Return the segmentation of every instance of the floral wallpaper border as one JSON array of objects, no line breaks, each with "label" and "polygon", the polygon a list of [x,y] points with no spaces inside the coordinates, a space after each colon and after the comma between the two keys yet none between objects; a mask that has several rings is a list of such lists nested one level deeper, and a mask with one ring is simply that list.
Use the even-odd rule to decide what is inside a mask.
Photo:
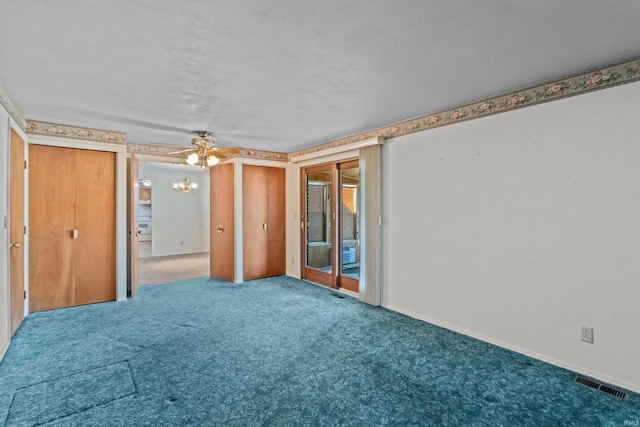
[{"label": "floral wallpaper border", "polygon": [[26,132],[30,134],[39,135],[55,136],[86,140],[119,144],[126,144],[126,134],[121,132],[117,132],[93,129],[70,126],[50,123],[27,120],[26,127]]},{"label": "floral wallpaper border", "polygon": [[[376,137],[391,138],[470,120],[561,99],[640,80],[640,58],[584,73],[578,75],[486,99],[473,103],[437,113],[423,116],[370,131],[332,141],[288,154],[258,150],[241,149],[236,156],[275,161],[287,161],[294,157],[342,146]],[[128,152],[182,158],[182,155],[169,155],[176,147],[157,146],[137,144],[127,144],[125,133],[82,128],[56,124],[25,120],[0,83],[0,103],[26,132],[32,134],[57,136],[111,143],[126,144]]]},{"label": "floral wallpaper border", "polygon": [[20,112],[12,100],[9,96],[4,88],[0,82],[0,105],[2,105],[8,113],[15,121],[22,130],[26,131],[26,121],[24,117]]},{"label": "floral wallpaper border", "polygon": [[[183,147],[176,147],[152,145],[140,144],[127,144],[127,151],[131,153],[147,155],[155,155],[169,157],[173,157],[177,159],[185,159],[185,153],[175,154],[168,154],[185,148]],[[229,158],[238,157],[246,157],[256,159],[287,162],[290,159],[287,153],[272,152],[268,151],[243,149],[238,149],[239,153],[229,157]]]},{"label": "floral wallpaper border", "polygon": [[289,158],[312,153],[357,142],[375,137],[390,138],[453,124],[464,121],[488,116],[563,98],[587,93],[595,90],[607,88],[640,80],[640,59],[630,61],[584,73],[575,76],[498,96],[434,114],[423,116],[371,131],[351,136],[305,149],[289,154]]}]

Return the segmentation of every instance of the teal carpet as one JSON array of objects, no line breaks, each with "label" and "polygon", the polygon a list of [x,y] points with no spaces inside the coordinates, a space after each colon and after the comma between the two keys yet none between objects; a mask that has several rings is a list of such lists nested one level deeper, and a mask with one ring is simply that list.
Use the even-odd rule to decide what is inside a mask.
[{"label": "teal carpet", "polygon": [[337,298],[335,292],[284,276],[235,285],[206,278],[140,288],[138,295],[127,302],[100,304],[32,314],[24,321],[0,367],[0,424],[26,426],[342,426],[564,426],[637,425],[640,421],[640,396],[633,394],[625,401],[573,382],[573,373],[381,308],[370,307],[350,297]]}]

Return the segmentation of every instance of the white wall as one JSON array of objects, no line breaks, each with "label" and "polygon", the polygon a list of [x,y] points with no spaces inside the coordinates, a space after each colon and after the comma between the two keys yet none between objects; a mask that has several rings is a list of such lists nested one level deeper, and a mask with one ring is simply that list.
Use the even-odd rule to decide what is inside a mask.
[{"label": "white wall", "polygon": [[[640,392],[640,380],[638,319],[640,292],[640,82],[393,139],[383,147],[384,282],[383,306],[550,362]],[[580,342],[580,326],[594,327],[594,344]]]},{"label": "white wall", "polygon": [[209,251],[209,178],[200,168],[189,166],[187,174],[190,180],[199,184],[198,192],[188,193],[179,193],[172,190],[172,183],[183,179],[185,175],[185,165],[153,162],[140,163],[139,178],[149,178],[152,182],[152,250],[154,256],[174,255]]},{"label": "white wall", "polygon": [[0,360],[4,355],[10,343],[10,297],[9,274],[8,270],[9,262],[9,255],[8,251],[9,243],[9,235],[4,223],[5,219],[9,215],[8,208],[8,184],[9,154],[8,150],[9,132],[9,117],[4,108],[0,106]]}]

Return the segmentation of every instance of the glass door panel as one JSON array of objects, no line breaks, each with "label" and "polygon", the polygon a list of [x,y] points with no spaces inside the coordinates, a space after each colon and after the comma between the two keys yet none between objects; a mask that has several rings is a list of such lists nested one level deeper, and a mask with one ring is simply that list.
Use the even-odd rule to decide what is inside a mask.
[{"label": "glass door panel", "polygon": [[337,165],[339,169],[340,189],[339,215],[340,221],[340,231],[339,235],[340,243],[340,276],[338,280],[339,287],[358,293],[358,284],[360,272],[360,241],[359,237],[360,229],[360,173],[358,161],[354,161]]},{"label": "glass door panel", "polygon": [[313,281],[334,287],[334,264],[333,237],[335,230],[333,225],[334,221],[333,194],[334,168],[330,166],[305,169],[303,175],[305,186],[304,195],[304,238],[305,251],[303,277]]},{"label": "glass door panel", "polygon": [[359,280],[359,257],[360,253],[359,246],[359,195],[359,167],[341,170],[341,213],[340,217],[342,222],[341,231],[341,257],[342,275],[348,277]]}]

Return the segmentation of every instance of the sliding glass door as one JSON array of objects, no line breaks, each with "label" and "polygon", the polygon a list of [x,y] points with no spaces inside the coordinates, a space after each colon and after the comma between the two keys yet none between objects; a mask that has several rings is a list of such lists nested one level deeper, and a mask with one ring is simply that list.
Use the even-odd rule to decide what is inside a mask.
[{"label": "sliding glass door", "polygon": [[302,204],[301,208],[302,254],[303,263],[302,278],[334,288],[343,288],[354,292],[358,291],[360,249],[359,245],[360,219],[359,171],[358,160],[311,167],[302,170]]},{"label": "sliding glass door", "polygon": [[302,221],[303,226],[304,248],[303,278],[335,288],[334,271],[334,259],[333,242],[335,211],[333,200],[335,165],[304,168],[302,177],[303,189],[303,206],[304,217]]}]

